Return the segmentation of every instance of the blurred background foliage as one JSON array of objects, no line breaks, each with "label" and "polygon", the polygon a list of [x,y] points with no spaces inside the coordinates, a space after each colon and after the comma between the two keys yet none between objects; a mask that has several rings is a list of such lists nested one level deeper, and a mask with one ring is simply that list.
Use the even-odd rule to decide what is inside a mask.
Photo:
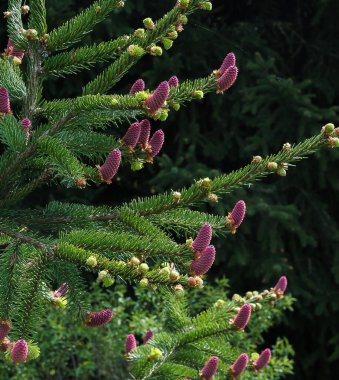
[{"label": "blurred background foliage", "polygon": [[[115,89],[119,92],[126,92],[135,79],[142,77],[150,88],[174,74],[181,79],[205,76],[218,66],[227,52],[234,51],[237,57],[240,74],[236,85],[223,96],[209,95],[200,103],[194,103],[171,115],[165,124],[166,142],[162,157],[151,168],[135,173],[126,168],[113,186],[81,190],[58,191],[52,187],[40,190],[25,201],[24,206],[43,205],[53,199],[96,204],[121,202],[137,195],[143,195],[168,189],[176,189],[197,179],[238,168],[250,161],[253,155],[263,155],[277,150],[287,141],[292,143],[318,132],[324,122],[339,122],[339,29],[337,19],[339,4],[337,0],[260,1],[246,0],[214,1],[214,12],[194,15],[172,49],[161,58],[145,57]],[[288,171],[287,178],[276,177],[237,191],[217,203],[205,207],[220,214],[226,214],[237,199],[244,199],[249,207],[246,222],[235,236],[217,241],[218,258],[210,279],[227,275],[233,293],[270,286],[282,273],[289,277],[289,290],[297,300],[294,313],[287,314],[282,325],[265,336],[266,342],[274,344],[273,336],[287,336],[296,353],[295,374],[290,378],[305,379],[333,379],[339,372],[339,265],[338,192],[339,188],[338,165],[338,152],[323,151]],[[173,5],[173,1],[150,2],[140,1],[127,1],[125,10],[99,26],[86,38],[87,42],[109,39],[142,26],[142,19],[149,16],[156,19]],[[96,69],[64,80],[51,80],[44,91],[47,98],[77,95],[83,84],[95,75]],[[47,0],[49,27],[56,26],[92,2],[88,0]],[[122,322],[118,333],[113,327],[98,337],[81,331],[87,342],[79,352],[81,357],[86,357],[86,351],[98,346],[96,339],[107,340],[107,349],[100,352],[108,356],[121,350],[121,339],[129,328]],[[51,347],[53,354],[44,364],[50,369],[49,359],[56,365],[60,355],[83,344],[83,340],[58,332],[62,338]],[[73,364],[81,379],[86,379],[91,370],[98,371],[97,360]],[[97,302],[119,302],[119,293],[110,294],[104,301],[96,291]],[[6,38],[3,21],[0,27],[1,46],[5,47]],[[52,312],[50,329],[58,330],[58,325]],[[1,2],[0,10],[5,11],[6,2]],[[154,317],[157,310],[149,310]]]}]

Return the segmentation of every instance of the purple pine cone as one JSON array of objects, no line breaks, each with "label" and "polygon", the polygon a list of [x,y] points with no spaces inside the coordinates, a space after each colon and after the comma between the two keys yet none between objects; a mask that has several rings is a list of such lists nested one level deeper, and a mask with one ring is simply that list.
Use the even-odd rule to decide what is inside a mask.
[{"label": "purple pine cone", "polygon": [[137,344],[135,336],[133,334],[129,334],[128,336],[127,334],[125,345],[125,353],[127,354],[131,352],[131,351],[136,349],[137,348]]},{"label": "purple pine cone", "polygon": [[161,109],[165,102],[169,94],[169,89],[170,89],[169,85],[167,81],[162,81],[158,86],[154,92],[146,101],[146,105],[149,109],[150,113],[152,114],[156,113],[159,109]]},{"label": "purple pine cone", "polygon": [[112,178],[116,175],[117,172],[121,162],[121,151],[117,148],[110,153],[105,162],[99,169],[103,181],[104,181],[108,183],[111,183]]},{"label": "purple pine cone", "polygon": [[27,360],[28,354],[28,347],[27,342],[23,339],[19,339],[14,345],[11,351],[10,355],[12,362],[17,363],[15,364],[23,363]]},{"label": "purple pine cone", "polygon": [[148,119],[144,119],[140,122],[140,126],[141,130],[139,139],[138,143],[145,147],[148,143],[150,135],[151,127],[150,121]]},{"label": "purple pine cone", "polygon": [[201,253],[208,247],[211,241],[212,237],[212,228],[210,224],[209,223],[205,223],[199,230],[197,235],[192,244],[192,247],[194,251]]},{"label": "purple pine cone", "polygon": [[177,77],[178,76],[172,76],[168,81],[169,86],[172,87],[178,87],[179,83],[179,81]]},{"label": "purple pine cone", "polygon": [[26,118],[25,118],[20,122],[22,123],[20,123],[22,127],[23,127],[27,130],[29,130],[31,126],[31,122],[30,119]]},{"label": "purple pine cone", "polygon": [[231,365],[230,370],[234,378],[235,377],[236,378],[241,375],[241,374],[246,368],[248,364],[249,359],[247,354],[245,353],[243,353],[237,358],[235,362]]},{"label": "purple pine cone", "polygon": [[63,283],[54,293],[54,296],[57,298],[65,296],[69,290],[69,287],[67,283]]},{"label": "purple pine cone", "polygon": [[88,313],[88,314],[85,321],[85,325],[88,327],[98,327],[103,325],[106,324],[112,320],[113,314],[111,309],[107,309],[97,312],[92,312]]},{"label": "purple pine cone", "polygon": [[281,276],[278,281],[274,288],[275,291],[281,291],[279,292],[284,293],[287,287],[288,283],[286,276]]},{"label": "purple pine cone", "polygon": [[247,325],[251,316],[251,312],[252,310],[250,305],[248,304],[244,304],[236,316],[233,322],[233,325],[239,329],[244,329]]},{"label": "purple pine cone", "polygon": [[9,321],[7,320],[3,320],[1,321],[0,322],[0,344],[3,341],[8,334],[11,329],[11,325]]},{"label": "purple pine cone", "polygon": [[207,273],[213,264],[215,259],[215,255],[216,253],[214,245],[210,245],[202,252],[199,258],[193,261],[190,268],[192,273],[193,273],[198,276],[205,275],[203,274]]},{"label": "purple pine cone", "polygon": [[22,60],[24,56],[24,52],[20,50],[16,49],[11,39],[8,39],[7,48],[7,54],[18,58],[18,59]]},{"label": "purple pine cone", "polygon": [[231,52],[227,54],[223,61],[221,66],[218,71],[218,74],[221,76],[228,68],[232,66],[236,66],[236,58],[234,53],[232,52]]},{"label": "purple pine cone", "polygon": [[206,363],[203,368],[200,372],[200,376],[205,380],[211,380],[216,372],[218,367],[218,357],[216,356],[212,356]]},{"label": "purple pine cone", "polygon": [[154,334],[153,334],[152,330],[148,330],[150,331],[147,331],[143,340],[144,345],[145,344],[151,339],[152,339]]},{"label": "purple pine cone", "polygon": [[1,87],[0,90],[0,114],[3,113],[9,113],[11,112],[10,105],[10,101],[8,92],[6,88],[5,87]]},{"label": "purple pine cone", "polygon": [[153,158],[158,155],[164,143],[165,137],[164,132],[160,129],[155,132],[149,142],[149,144],[151,148],[151,155]]},{"label": "purple pine cone", "polygon": [[271,356],[271,350],[267,348],[260,354],[259,358],[254,361],[253,364],[254,369],[258,371],[262,369],[269,363]]},{"label": "purple pine cone", "polygon": [[144,91],[145,87],[145,83],[142,79],[138,79],[132,86],[129,94],[134,94],[138,92]]},{"label": "purple pine cone", "polygon": [[233,217],[234,224],[236,228],[240,226],[245,216],[246,210],[246,205],[244,201],[243,200],[239,200],[235,205],[231,213],[232,219]]},{"label": "purple pine cone", "polygon": [[231,87],[235,82],[237,78],[238,74],[238,69],[236,66],[232,66],[227,69],[217,81],[217,93],[222,93]]},{"label": "purple pine cone", "polygon": [[141,131],[141,127],[139,123],[140,122],[135,122],[129,127],[126,133],[122,139],[122,142],[129,147],[134,148],[136,145],[139,139]]}]

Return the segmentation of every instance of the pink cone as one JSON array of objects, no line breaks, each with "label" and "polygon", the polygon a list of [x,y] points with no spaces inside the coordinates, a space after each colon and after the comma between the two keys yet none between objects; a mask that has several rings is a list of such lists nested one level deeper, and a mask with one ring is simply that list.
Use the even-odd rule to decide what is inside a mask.
[{"label": "pink cone", "polygon": [[251,315],[251,306],[248,304],[244,304],[236,316],[233,322],[233,325],[239,329],[244,329],[247,325],[250,319]]},{"label": "pink cone", "polygon": [[151,339],[152,339],[154,334],[153,334],[152,330],[148,330],[150,331],[147,331],[143,340],[144,345],[145,344]]},{"label": "pink cone", "polygon": [[269,362],[271,358],[271,350],[267,348],[261,353],[258,359],[256,359],[253,363],[253,367],[258,371],[264,368]]},{"label": "pink cone", "polygon": [[142,79],[138,79],[132,86],[130,90],[130,93],[131,95],[136,93],[139,92],[144,91],[145,87],[145,83]]},{"label": "pink cone", "polygon": [[8,39],[7,47],[7,51],[9,55],[16,57],[21,60],[22,60],[24,56],[24,52],[20,50],[16,49],[11,39]]},{"label": "pink cone", "polygon": [[200,376],[205,380],[211,380],[215,374],[217,370],[218,366],[218,357],[216,356],[212,356],[207,362],[204,366],[203,368],[200,372]]},{"label": "pink cone", "polygon": [[19,339],[14,345],[11,351],[10,355],[12,362],[17,363],[15,364],[23,363],[27,360],[28,354],[28,347],[27,342],[23,339]]},{"label": "pink cone", "polygon": [[232,66],[236,66],[236,58],[234,53],[233,52],[229,52],[231,53],[228,53],[223,61],[221,66],[218,71],[219,75],[221,76],[228,68]]},{"label": "pink cone", "polygon": [[103,180],[109,183],[110,183],[112,179],[116,174],[120,165],[121,161],[121,151],[117,148],[110,153],[105,162],[100,168],[100,173]]},{"label": "pink cone", "polygon": [[232,219],[233,217],[234,224],[236,228],[240,226],[243,221],[244,218],[246,213],[246,205],[244,201],[243,200],[239,200],[235,205],[231,213]]},{"label": "pink cone", "polygon": [[162,148],[165,138],[164,132],[160,129],[155,132],[149,142],[150,148],[151,146],[152,154],[151,152],[152,157],[154,157],[158,155]]},{"label": "pink cone", "polygon": [[103,325],[106,324],[112,320],[113,314],[111,309],[108,309],[97,312],[90,312],[87,316],[85,321],[85,325],[88,327],[98,327]]},{"label": "pink cone", "polygon": [[0,321],[0,344],[8,334],[11,329],[11,325],[9,321],[7,320],[4,320]]},{"label": "pink cone", "polygon": [[135,122],[129,127],[126,133],[122,139],[123,142],[129,147],[134,148],[136,145],[139,139],[141,131],[141,127],[139,123],[140,122]]},{"label": "pink cone", "polygon": [[179,83],[179,81],[177,77],[178,76],[172,76],[168,81],[169,86],[172,87],[178,87]]},{"label": "pink cone", "polygon": [[197,252],[202,253],[209,245],[211,241],[212,237],[212,228],[210,224],[209,223],[205,223],[199,230],[197,235],[192,244],[192,248]]},{"label": "pink cone", "polygon": [[248,364],[249,359],[247,354],[245,353],[243,353],[237,358],[235,362],[231,365],[230,370],[234,378],[235,377],[236,378],[241,375],[241,374],[246,368]]},{"label": "pink cone", "polygon": [[138,143],[145,147],[148,143],[150,135],[151,127],[150,121],[147,119],[143,119],[140,123],[140,129],[141,127],[140,135]]},{"label": "pink cone", "polygon": [[30,119],[26,118],[22,120],[20,124],[27,130],[31,127],[31,123]]},{"label": "pink cone", "polygon": [[69,290],[69,287],[67,283],[63,283],[54,293],[54,296],[57,298],[65,296]]},{"label": "pink cone", "polygon": [[190,268],[192,273],[193,273],[198,276],[205,275],[203,274],[207,273],[212,266],[214,262],[216,253],[214,245],[210,245],[202,252],[199,258],[193,261]]},{"label": "pink cone", "polygon": [[162,81],[159,85],[154,92],[146,101],[146,105],[149,109],[150,113],[154,114],[155,113],[162,108],[169,94],[169,89],[170,89],[169,85],[167,81]]},{"label": "pink cone", "polygon": [[131,352],[131,351],[136,349],[137,347],[137,343],[134,335],[133,334],[129,334],[128,336],[127,334],[125,345],[125,353],[127,354]]},{"label": "pink cone", "polygon": [[1,87],[0,90],[0,113],[9,113],[11,112],[10,105],[10,101],[8,92],[6,88],[5,87]]},{"label": "pink cone", "polygon": [[238,74],[238,69],[236,66],[232,66],[227,69],[217,81],[217,91],[218,93],[222,93],[230,88],[235,82],[237,78]]},{"label": "pink cone", "polygon": [[287,287],[288,283],[286,276],[281,276],[278,281],[274,288],[275,291],[280,291],[280,292],[284,293]]}]

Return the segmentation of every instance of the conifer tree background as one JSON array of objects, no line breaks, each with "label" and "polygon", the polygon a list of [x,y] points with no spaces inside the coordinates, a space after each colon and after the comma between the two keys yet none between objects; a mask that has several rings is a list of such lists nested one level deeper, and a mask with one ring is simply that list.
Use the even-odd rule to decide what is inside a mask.
[{"label": "conifer tree background", "polygon": [[[188,185],[196,178],[210,177],[242,166],[255,154],[263,155],[280,148],[285,140],[293,143],[318,132],[320,125],[328,120],[338,122],[339,75],[336,69],[339,60],[335,48],[339,32],[333,19],[338,9],[337,1],[319,2],[301,1],[296,5],[265,1],[257,5],[251,2],[215,1],[213,13],[192,16],[192,23],[163,60],[150,58],[136,66],[118,88],[126,92],[130,83],[141,74],[151,89],[165,77],[179,73],[184,77],[197,77],[219,62],[225,51],[232,50],[236,52],[241,71],[236,90],[226,97],[208,95],[202,104],[193,104],[169,117],[164,154],[160,159],[160,171],[153,167],[140,173],[124,173],[118,186],[95,190],[69,191],[50,189],[32,195],[25,201],[26,206],[40,199],[42,204],[52,199],[102,204],[115,199],[126,200],[135,195],[147,195],[151,191],[161,191]],[[339,338],[335,322],[338,318],[339,253],[337,248],[339,240],[336,195],[339,185],[336,169],[337,152],[325,150],[289,171],[287,179],[268,179],[264,183],[239,191],[213,207],[223,215],[239,197],[245,198],[250,212],[246,223],[235,239],[227,241],[216,249],[226,254],[218,256],[213,272],[218,277],[223,273],[230,279],[232,288],[240,292],[253,288],[267,286],[281,273],[286,273],[290,280],[290,290],[298,300],[294,314],[289,316],[284,333],[289,336],[298,356],[296,378],[330,378],[337,369],[335,361],[339,356]],[[108,20],[95,29],[95,33],[85,39],[89,41],[129,32],[138,25],[140,18],[161,16],[172,4],[166,1],[160,5],[139,1],[127,3],[123,18],[113,24]],[[95,76],[94,70],[77,75],[78,88],[73,81],[56,81],[45,90],[47,98],[73,96],[82,84]],[[50,27],[76,14],[80,8],[75,1],[60,0],[57,5],[49,4],[48,23]],[[7,45],[1,28],[2,46]],[[83,6],[92,4],[88,0]]]}]

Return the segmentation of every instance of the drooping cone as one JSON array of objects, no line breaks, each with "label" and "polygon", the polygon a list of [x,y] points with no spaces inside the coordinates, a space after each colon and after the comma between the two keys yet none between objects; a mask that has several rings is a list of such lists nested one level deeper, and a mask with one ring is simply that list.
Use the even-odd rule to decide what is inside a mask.
[{"label": "drooping cone", "polygon": [[117,172],[121,162],[121,151],[117,148],[110,153],[105,162],[99,169],[100,174],[103,181],[107,183],[111,183],[112,178],[116,175]]},{"label": "drooping cone", "polygon": [[134,335],[133,334],[129,334],[128,336],[127,334],[125,345],[125,353],[127,354],[131,352],[131,351],[136,349],[137,347],[137,343]]},{"label": "drooping cone", "polygon": [[134,148],[138,142],[140,135],[141,131],[141,127],[139,122],[135,122],[129,127],[126,133],[122,139],[122,142],[126,145],[131,148]]},{"label": "drooping cone", "polygon": [[203,274],[207,273],[213,264],[215,259],[215,255],[216,253],[214,245],[210,245],[202,252],[199,258],[193,261],[190,268],[192,273],[198,276],[205,275]]},{"label": "drooping cone", "polygon": [[24,52],[20,50],[16,49],[11,39],[8,39],[7,48],[6,53],[11,56],[13,56],[21,60],[22,60],[24,56]]},{"label": "drooping cone", "polygon": [[164,143],[165,137],[165,136],[164,132],[160,129],[155,132],[149,142],[149,145],[151,149],[151,155],[153,158],[158,155],[161,150]]},{"label": "drooping cone", "polygon": [[11,329],[11,325],[9,321],[7,320],[4,320],[0,321],[0,344],[8,334]]},{"label": "drooping cone", "polygon": [[132,86],[130,90],[130,93],[131,95],[136,93],[139,92],[144,91],[145,87],[145,83],[142,79],[138,79]]},{"label": "drooping cone", "polygon": [[169,94],[169,91],[170,87],[167,81],[162,81],[158,86],[154,92],[146,101],[146,105],[148,108],[150,113],[153,114],[160,110],[164,104]]},{"label": "drooping cone", "polygon": [[10,104],[10,100],[8,92],[6,88],[4,87],[0,87],[0,114],[5,113],[11,113]]},{"label": "drooping cone", "polygon": [[203,368],[200,372],[200,376],[201,376],[203,380],[211,380],[215,374],[217,370],[218,366],[218,357],[216,356],[212,356],[206,363]]},{"label": "drooping cone", "polygon": [[144,149],[147,145],[150,137],[151,127],[150,121],[147,119],[143,119],[140,123],[140,127],[141,129],[138,143],[142,145],[142,146]]},{"label": "drooping cone", "polygon": [[230,371],[233,377],[235,378],[239,377],[246,368],[248,364],[249,359],[247,354],[245,353],[244,353],[240,355],[231,366],[230,369]]},{"label": "drooping cone", "polygon": [[267,348],[260,354],[259,358],[254,361],[253,364],[254,369],[258,371],[262,369],[269,363],[271,356],[271,350]]},{"label": "drooping cone", "polygon": [[197,235],[192,244],[192,247],[194,251],[201,253],[208,247],[211,241],[212,237],[212,228],[210,224],[209,223],[205,223],[199,230]]},{"label": "drooping cone", "polygon": [[217,72],[220,77],[228,68],[232,66],[236,66],[236,58],[234,53],[232,52],[231,52],[227,54],[223,61],[221,66]]},{"label": "drooping cone", "polygon": [[107,309],[97,312],[92,312],[88,313],[88,314],[85,321],[85,325],[89,327],[98,327],[103,325],[106,324],[112,320],[113,314],[111,309]]},{"label": "drooping cone", "polygon": [[150,331],[147,331],[143,340],[144,345],[145,344],[151,339],[152,339],[154,334],[153,334],[152,330],[148,330]]},{"label": "drooping cone", "polygon": [[17,363],[15,364],[23,363],[27,360],[28,356],[28,346],[27,342],[23,339],[20,339],[14,344],[10,354],[10,359],[11,357],[12,362]]},{"label": "drooping cone", "polygon": [[54,296],[57,298],[65,296],[69,290],[69,287],[67,283],[63,283],[54,293]]},{"label": "drooping cone", "polygon": [[217,93],[222,93],[230,88],[235,82],[237,78],[238,74],[238,69],[236,66],[232,66],[227,69],[217,81]]},{"label": "drooping cone", "polygon": [[286,276],[281,276],[273,289],[277,292],[282,294],[283,295],[286,290],[288,283]]},{"label": "drooping cone", "polygon": [[172,76],[168,81],[169,86],[172,87],[178,87],[179,83],[179,81],[177,77],[178,76]]},{"label": "drooping cone", "polygon": [[236,328],[241,330],[245,328],[247,325],[250,319],[252,310],[250,305],[248,304],[244,304],[239,311],[235,318],[233,322],[233,324]]}]

